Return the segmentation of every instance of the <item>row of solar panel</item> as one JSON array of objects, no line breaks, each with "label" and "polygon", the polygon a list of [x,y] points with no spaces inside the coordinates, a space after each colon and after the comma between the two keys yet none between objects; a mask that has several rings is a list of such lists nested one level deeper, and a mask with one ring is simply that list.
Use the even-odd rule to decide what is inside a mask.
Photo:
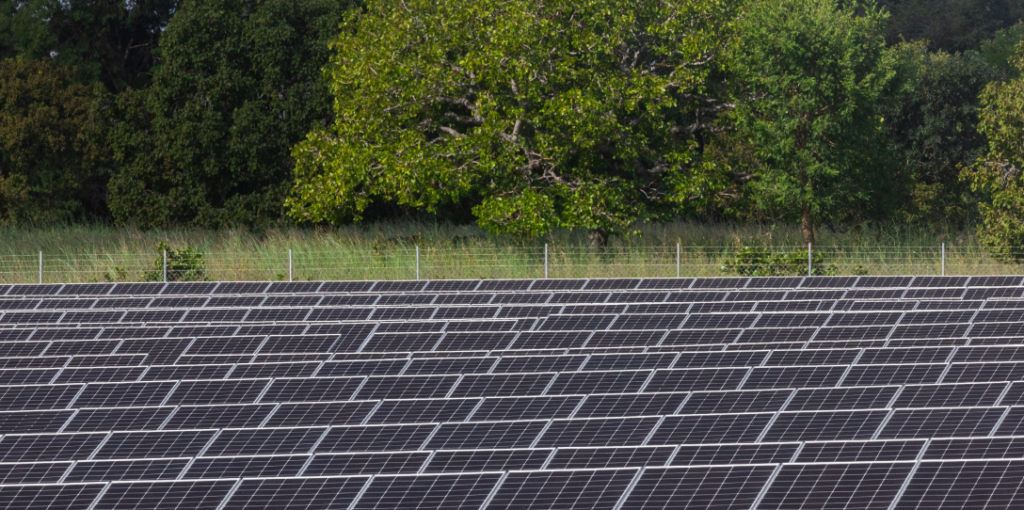
[{"label": "row of solar panel", "polygon": [[1017,276],[976,276],[972,277],[900,276],[851,276],[847,277],[754,277],[639,279],[550,279],[526,280],[475,280],[272,282],[202,282],[83,284],[28,284],[0,285],[0,295],[132,295],[189,294],[335,293],[366,292],[392,293],[401,292],[477,292],[496,291],[500,292],[562,290],[720,289],[769,288],[852,288],[1007,287],[1020,286],[1024,278]]},{"label": "row of solar panel", "polygon": [[[989,323],[965,325],[848,326],[838,327],[663,330],[559,331],[511,331],[474,331],[482,328],[472,323],[434,323],[449,331],[432,331],[392,332],[381,325],[364,324],[344,325],[349,333],[339,334],[205,336],[192,336],[196,332],[165,328],[130,330],[90,328],[1,330],[0,356],[130,354],[149,353],[164,361],[170,355],[226,354],[303,353],[329,352],[362,354],[397,352],[520,351],[562,349],[608,349],[713,350],[736,344],[747,344],[749,349],[782,349],[776,343],[790,343],[800,347],[825,348],[828,342],[838,343],[834,347],[894,347],[920,340],[921,345],[943,345],[943,339],[977,343],[990,339],[1012,343],[1024,335],[1024,323]],[[237,325],[219,333],[230,335]],[[397,326],[408,326],[413,323],[391,323]]]},{"label": "row of solar panel", "polygon": [[[230,364],[256,362],[323,361],[345,361],[417,358],[483,358],[493,360],[495,356],[555,356],[547,359],[535,358],[523,361],[539,363],[539,367],[574,368],[585,355],[598,355],[595,361],[613,359],[599,355],[619,354],[626,366],[650,367],[644,356],[683,352],[703,352],[707,354],[688,354],[684,360],[698,356],[712,366],[724,366],[724,358],[732,367],[746,356],[771,364],[785,356],[796,364],[805,363],[804,359],[824,360],[833,359],[827,351],[857,352],[866,348],[867,357],[860,361],[881,363],[883,358],[909,360],[914,350],[894,339],[874,341],[872,346],[850,345],[869,342],[830,342],[806,341],[808,334],[793,348],[776,348],[757,343],[746,344],[745,354],[737,352],[707,353],[737,346],[738,331],[728,329],[722,337],[701,336],[708,340],[720,339],[720,343],[699,343],[696,337],[683,336],[687,331],[665,332],[661,331],[588,333],[584,332],[464,333],[377,333],[355,341],[336,335],[150,338],[138,339],[0,341],[0,368],[49,368],[67,366],[92,366],[188,364]],[[977,344],[986,339],[955,338],[950,340],[960,343],[961,355],[949,358],[954,361],[1005,361],[1019,359],[1015,353],[1020,343],[1020,338],[996,338],[1007,345],[965,345],[968,341]],[[934,348],[925,352],[948,354],[952,351],[940,339],[930,339],[921,343]],[[494,361],[462,361],[478,368],[492,365]],[[763,354],[769,350],[779,351],[771,361],[763,361]],[[790,352],[802,348],[809,352],[805,355],[796,355]],[[878,337],[883,338],[888,334],[883,329]],[[835,330],[823,330],[819,337]],[[940,363],[944,358],[928,359]],[[588,366],[619,367],[601,364]],[[876,331],[883,328],[859,328]]]},{"label": "row of solar panel", "polygon": [[[536,295],[508,295],[492,301],[507,301],[501,304],[486,303],[439,306],[411,306],[418,311],[416,317],[430,317],[436,311],[438,317],[500,317],[510,313],[532,316],[543,316],[551,314],[639,313],[780,312],[831,312],[957,310],[964,311],[1024,308],[1024,300],[1014,299],[964,300],[892,299],[868,301],[845,299],[761,301],[722,301],[720,296],[701,292],[701,296],[688,296],[673,301],[616,303],[611,301],[588,304],[559,302],[552,299],[538,299],[529,303]],[[0,300],[0,311],[11,313],[28,311],[84,313],[79,310],[93,310],[97,313],[109,313],[123,310],[165,312],[193,309],[231,309],[308,310],[319,300],[316,310],[353,310],[353,314],[409,308],[412,303],[402,304],[359,303],[358,296],[328,296],[322,297],[284,296],[280,297],[172,298],[135,298],[88,300]],[[467,301],[474,296],[460,295],[460,300]]]},{"label": "row of solar panel", "polygon": [[[688,351],[688,346],[665,346],[646,352],[624,352],[620,349],[605,350],[599,344],[570,352],[534,352],[540,349],[476,351],[443,350],[425,351],[392,351],[386,337],[397,336],[407,343],[409,334],[391,335],[383,334],[370,338],[380,340],[384,349],[378,351],[371,347],[359,352],[332,352],[332,338],[310,338],[284,345],[266,345],[261,337],[224,338],[128,340],[1,342],[0,348],[6,356],[0,357],[0,368],[51,368],[93,366],[127,366],[177,364],[193,364],[303,363],[311,366],[361,362],[375,373],[401,374],[428,371],[449,372],[514,371],[512,367],[527,368],[529,362],[537,369],[579,370],[584,369],[658,368],[706,366],[793,365],[849,363],[872,364],[902,362],[942,362],[947,359],[932,356],[949,356],[948,361],[1020,361],[1018,345],[957,347],[956,355],[950,348],[935,347],[924,351],[902,348],[838,348],[776,349],[766,358],[767,349],[720,352],[704,350]],[[437,343],[425,342],[428,347]]]},{"label": "row of solar panel", "polygon": [[[146,354],[67,356],[29,356],[0,358],[0,380],[5,384],[60,382],[70,378],[77,382],[109,382],[110,378],[136,377],[147,380],[173,375],[200,374],[204,377],[185,378],[233,378],[341,375],[406,375],[600,371],[605,370],[751,367],[755,370],[773,367],[851,365],[856,367],[897,364],[956,364],[951,371],[965,362],[1002,362],[1004,367],[1024,360],[1020,346],[969,346],[956,348],[830,349],[615,353],[599,352],[580,354],[493,353],[489,355],[437,356],[408,355],[404,356],[385,355],[375,359],[332,357],[326,353],[281,354],[266,353],[261,359],[252,354],[232,355],[181,355],[175,364],[147,364]],[[209,363],[196,363],[198,359]]]},{"label": "row of solar panel", "polygon": [[[24,368],[49,369],[88,367],[113,367],[158,366],[152,359],[175,358],[179,365],[222,365],[230,368],[239,364],[278,363],[311,363],[338,366],[346,362],[345,375],[396,375],[426,373],[522,372],[528,370],[565,371],[624,369],[823,365],[848,363],[873,364],[1024,361],[1024,347],[1019,344],[999,346],[797,349],[730,351],[690,350],[685,346],[646,352],[607,351],[599,348],[577,350],[573,352],[499,351],[488,352],[456,351],[333,353],[328,342],[316,343],[316,339],[285,345],[264,345],[255,351],[248,337],[239,340],[245,353],[233,354],[236,345],[204,339],[183,341],[176,339],[143,341],[127,340],[110,348],[110,343],[89,341],[25,342],[0,344],[6,348],[17,345],[16,355],[0,357],[0,369]],[[194,363],[189,360],[206,360],[210,363]],[[228,368],[218,372],[226,375]]]},{"label": "row of solar panel", "polygon": [[[475,397],[576,395],[601,393],[690,392],[717,390],[788,390],[803,388],[812,396],[814,388],[831,389],[872,387],[885,388],[894,385],[926,385],[914,391],[996,391],[1002,391],[993,404],[1024,405],[1024,384],[953,388],[945,385],[971,383],[999,383],[1021,379],[1024,363],[960,363],[949,366],[938,364],[902,365],[853,365],[635,370],[588,372],[539,372],[450,375],[295,377],[232,379],[186,379],[218,366],[156,367],[157,379],[137,381],[148,372],[142,368],[134,372],[121,368],[77,369],[72,372],[92,376],[99,372],[110,378],[127,374],[133,381],[8,385],[0,386],[0,410],[38,410],[89,407],[305,402],[365,399],[452,398]],[[851,395],[870,394],[869,390],[856,390]],[[184,377],[180,379],[160,379],[160,377]],[[836,405],[853,406],[837,400]],[[837,398],[840,393],[823,393]]]},{"label": "row of solar panel", "polygon": [[[417,305],[599,304],[633,303],[638,304],[682,304],[699,303],[698,309],[730,311],[734,310],[797,309],[831,309],[839,300],[839,310],[855,305],[865,309],[904,309],[914,306],[906,300],[945,300],[931,305],[964,309],[981,307],[988,299],[1010,300],[1021,297],[1024,289],[1017,287],[1001,288],[941,289],[900,289],[708,292],[690,291],[673,292],[551,293],[517,293],[503,294],[485,293],[439,294],[273,295],[226,296],[81,298],[34,298],[0,299],[0,310],[46,309],[51,310],[78,309],[114,309],[289,306],[384,306]],[[894,304],[882,305],[871,303],[851,304],[857,300],[891,300]],[[821,306],[808,302],[796,303],[792,301],[825,301]],[[687,311],[680,307],[668,307],[672,311]]]},{"label": "row of solar panel", "polygon": [[[610,304],[567,304],[555,303],[529,304],[519,303],[498,305],[428,306],[393,305],[369,307],[339,306],[325,307],[325,302],[316,307],[299,306],[299,301],[310,300],[300,296],[287,296],[282,298],[241,297],[219,298],[131,298],[111,300],[79,300],[7,301],[6,312],[16,316],[31,315],[33,310],[49,310],[34,312],[51,314],[64,312],[72,316],[116,317],[125,310],[135,314],[151,314],[157,322],[163,314],[180,317],[183,312],[192,309],[233,311],[237,313],[252,310],[256,313],[280,313],[294,321],[303,311],[321,313],[330,310],[358,318],[372,316],[377,320],[393,320],[387,315],[395,315],[402,320],[433,317],[447,318],[522,316],[546,316],[552,314],[649,313],[768,312],[834,312],[955,310],[966,312],[977,310],[1012,309],[1024,308],[1024,301],[1005,299],[983,301],[917,300],[862,301],[850,300],[754,301],[736,301]],[[270,299],[275,302],[294,301],[290,307],[265,306]],[[337,300],[328,295],[324,301],[350,300],[352,296],[338,296]],[[247,301],[264,301],[264,306],[248,306]],[[71,301],[79,302],[83,306],[77,306]],[[405,309],[412,310],[407,313],[399,313]],[[5,310],[0,301],[0,312]],[[314,301],[322,298],[310,298]]]},{"label": "row of solar panel", "polygon": [[[60,461],[0,464],[0,484],[53,483],[62,480],[67,483],[130,480],[172,480],[182,478],[233,478],[425,473],[476,471],[591,469],[638,467],[722,465],[734,464],[868,462],[921,460],[1018,459],[1024,456],[1024,438],[1016,437],[922,439],[739,443],[698,445],[452,450],[332,454],[291,454],[248,456],[219,456],[179,457],[139,459]],[[125,435],[110,440],[123,443]],[[208,434],[198,442],[213,440]]]},{"label": "row of solar panel", "polygon": [[[307,322],[368,322],[367,316],[371,313],[385,331],[427,332],[439,331],[525,331],[533,329],[555,331],[707,329],[890,325],[925,324],[1021,323],[1024,310],[994,310],[885,312],[825,312],[690,313],[556,314],[545,315],[535,307],[501,308],[504,318],[438,317],[438,309],[396,308],[358,309],[210,309],[102,312],[3,312],[0,322],[9,326],[0,330],[0,339],[19,339],[37,328],[19,330],[18,325],[84,325],[121,327],[117,331],[129,337],[144,336],[146,324],[196,323],[236,324],[235,329],[248,323]],[[302,325],[299,329],[280,329],[314,334],[331,331],[318,324]],[[479,310],[466,308],[466,315],[480,314]],[[141,335],[129,335],[133,331],[138,331]],[[192,330],[179,330],[179,335]]]},{"label": "row of solar panel", "polygon": [[[458,472],[629,468],[634,467],[703,466],[746,464],[874,462],[1020,459],[1024,454],[1024,438],[1014,437],[934,439],[739,443],[697,445],[483,449],[457,450],[442,449],[367,453],[315,453],[239,456],[204,455],[195,457],[164,457],[109,460],[101,455],[93,460],[55,461],[24,463],[0,463],[0,485],[23,484],[103,482],[133,480],[166,480],[211,478],[298,477],[385,474],[447,473]],[[217,442],[207,432],[194,443],[183,443],[187,450]],[[107,442],[123,444],[128,436],[120,435]],[[274,439],[270,432],[265,438]]]},{"label": "row of solar panel", "polygon": [[[221,404],[179,403],[164,390],[156,395],[125,392],[139,387],[100,387],[79,398],[68,393],[69,388],[42,389],[30,387],[10,394],[20,410],[0,412],[0,433],[80,432],[248,427],[323,426],[328,425],[438,423],[597,418],[621,418],[643,416],[682,416],[754,413],[891,410],[896,416],[923,417],[939,408],[956,409],[997,419],[1003,434],[1013,434],[1021,428],[1023,398],[1020,383],[991,383],[923,384],[851,387],[649,393],[563,394],[521,397],[507,396],[402,399],[388,400],[331,400],[331,395],[313,394],[323,402],[286,402],[254,404]],[[26,402],[29,390],[44,399],[44,403]],[[918,425],[926,427],[938,426],[935,422]],[[186,392],[196,388],[186,383]]]},{"label": "row of solar panel", "polygon": [[[0,463],[143,459],[177,457],[263,456],[272,455],[453,450],[698,445],[736,442],[760,447],[764,443],[787,443],[892,439],[919,440],[986,438],[1010,438],[1024,433],[1024,407],[995,407],[802,411],[724,414],[642,416],[500,421],[307,426],[293,425],[303,415],[301,406],[277,419],[286,426],[250,428],[178,429],[171,427],[161,430],[5,434],[0,441]],[[1018,437],[1015,448],[994,452],[953,450],[953,458],[1020,458],[1023,440]],[[784,459],[743,458],[737,453],[718,462],[737,464],[785,461],[795,453],[791,450]],[[887,451],[874,451],[878,455],[892,455],[910,447],[897,443]],[[748,455],[771,452],[748,447]],[[943,450],[933,452],[942,459]]]},{"label": "row of solar panel", "polygon": [[917,462],[806,464],[767,464],[718,467],[674,467],[580,470],[487,472],[450,474],[388,475],[349,477],[269,478],[44,485],[0,486],[1,508],[30,510],[61,508],[80,510],[169,509],[221,510],[250,509],[298,510],[336,508],[356,510],[417,509],[551,508],[578,510],[707,508],[776,510],[799,508],[856,508],[927,509],[1012,508],[1020,480],[1011,474],[1024,469],[1024,460],[991,460],[987,461],[925,461]]},{"label": "row of solar panel", "polygon": [[[64,384],[194,380],[226,380],[313,377],[398,377],[413,383],[435,383],[450,389],[451,377],[463,375],[540,374],[535,379],[549,382],[551,394],[573,393],[578,380],[585,380],[596,385],[593,392],[608,392],[621,383],[621,391],[665,391],[666,385],[660,379],[674,377],[694,379],[678,381],[683,385],[706,379],[712,380],[723,389],[788,388],[804,385],[810,387],[832,387],[889,384],[937,384],[947,382],[983,382],[1024,379],[1024,362],[994,362],[895,364],[782,365],[746,367],[687,367],[685,362],[671,369],[673,356],[625,359],[618,356],[595,360],[582,370],[567,366],[574,360],[559,360],[539,365],[527,364],[548,361],[538,357],[512,357],[499,360],[479,358],[411,361],[401,360],[367,361],[273,362],[224,364],[123,366],[42,368],[10,368],[0,370],[0,385]],[[420,380],[407,378],[442,376],[450,379]]]},{"label": "row of solar panel", "polygon": [[[545,307],[520,306],[497,308],[466,307],[456,308],[426,308],[404,307],[366,309],[362,308],[287,308],[154,310],[135,311],[0,312],[0,324],[93,324],[97,325],[187,323],[234,323],[406,321],[440,322],[475,320],[471,325],[494,323],[504,330],[511,326],[526,329],[569,331],[582,330],[641,330],[758,328],[916,324],[1024,323],[1024,309],[886,312],[877,311],[835,312],[795,312],[773,311],[742,313],[663,313],[652,313],[649,306],[621,313],[606,313],[602,310],[573,310],[577,313],[563,314]],[[544,319],[539,323],[534,320],[517,321],[513,319]],[[496,328],[485,327],[478,330],[485,331]],[[466,328],[455,322],[456,327]]]}]

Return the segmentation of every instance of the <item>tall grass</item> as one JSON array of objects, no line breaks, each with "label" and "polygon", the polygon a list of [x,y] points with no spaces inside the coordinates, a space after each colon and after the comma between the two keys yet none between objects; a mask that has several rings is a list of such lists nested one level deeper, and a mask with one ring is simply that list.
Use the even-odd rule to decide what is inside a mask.
[{"label": "tall grass", "polygon": [[[548,277],[671,277],[677,274],[677,243],[679,247],[679,273],[684,276],[718,276],[739,247],[754,246],[781,253],[807,250],[797,226],[674,223],[639,226],[640,235],[613,238],[603,254],[588,247],[587,231],[560,229],[541,239],[525,240],[494,237],[473,226],[451,226],[400,222],[346,227],[309,229],[291,228],[254,232],[243,230],[192,230],[142,231],[102,226],[0,229],[0,282],[34,282],[38,280],[38,252],[43,251],[43,280],[49,282],[136,281],[161,265],[157,244],[163,240],[172,248],[194,247],[203,253],[207,277],[214,280],[288,280],[288,251],[292,250],[292,271],[294,280],[343,279],[415,279],[417,246],[421,279],[464,278],[538,278],[544,275],[545,243],[548,247]],[[917,228],[875,230],[851,230],[843,233],[820,229],[814,249],[837,274],[938,274],[941,270],[939,245],[946,242],[946,274],[1007,274],[1021,272],[1019,266],[1001,263],[988,256],[970,231]]]}]

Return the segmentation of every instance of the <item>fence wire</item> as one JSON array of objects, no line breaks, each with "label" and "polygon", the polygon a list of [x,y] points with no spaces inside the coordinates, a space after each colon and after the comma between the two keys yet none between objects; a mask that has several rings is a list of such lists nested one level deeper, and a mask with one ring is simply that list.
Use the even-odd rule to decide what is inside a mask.
[{"label": "fence wire", "polygon": [[546,246],[537,247],[468,248],[392,247],[387,249],[303,251],[208,252],[189,259],[170,255],[165,266],[162,253],[49,253],[0,256],[0,283],[119,282],[194,280],[234,281],[301,280],[379,280],[520,278],[594,278],[627,277],[818,275],[956,275],[1015,274],[1022,271],[1018,264],[1009,262],[1016,254],[997,259],[976,247],[934,246],[829,247],[807,251],[806,246],[746,248],[718,246],[612,247],[601,250],[575,246]]}]

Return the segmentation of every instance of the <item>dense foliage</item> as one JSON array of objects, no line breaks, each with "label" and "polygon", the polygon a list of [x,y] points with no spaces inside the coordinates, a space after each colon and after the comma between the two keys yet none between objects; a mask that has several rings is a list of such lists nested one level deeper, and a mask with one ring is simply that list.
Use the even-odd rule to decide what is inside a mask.
[{"label": "dense foliage", "polygon": [[1017,95],[1024,0],[526,0],[461,2],[409,0],[0,0],[0,223],[33,224],[106,221],[143,227],[346,223],[403,216],[478,223],[494,233],[532,238],[558,227],[587,228],[598,247],[611,235],[635,231],[638,222],[687,217],[700,221],[805,221],[808,242],[820,225],[840,229],[879,222],[975,225],[995,250],[1024,252],[1024,182],[1020,181],[1016,121],[1024,107]]},{"label": "dense foliage", "polygon": [[335,0],[208,0],[186,3],[169,24],[161,39],[161,62],[148,89],[128,91],[111,100],[116,120],[109,136],[117,163],[110,179],[111,211],[116,221],[147,227],[186,224],[207,226],[254,225],[275,221],[283,216],[282,204],[290,186],[289,177],[294,165],[288,150],[312,128],[330,122],[330,99],[320,68],[327,59],[327,40],[333,37],[347,5]]},{"label": "dense foliage", "polygon": [[[964,178],[970,181],[974,190],[985,193],[990,199],[979,204],[982,220],[979,230],[981,241],[1003,258],[1019,262],[1024,261],[1024,178],[1021,171],[1024,165],[1024,78],[1018,77],[1008,81],[989,83],[981,95],[982,106],[979,129],[988,139],[988,151],[974,167],[964,171]],[[1024,71],[1024,43],[1013,61],[1018,70]]]},{"label": "dense foliage", "polygon": [[595,231],[599,245],[607,232],[626,232],[635,221],[662,218],[690,196],[700,156],[694,134],[707,128],[706,118],[719,108],[719,100],[703,95],[706,81],[729,42],[727,8],[724,2],[594,0],[590,2],[522,0],[451,2],[381,0],[369,3],[368,12],[351,14],[333,46],[335,56],[328,68],[336,101],[332,128],[312,132],[296,150],[299,195],[291,202],[293,216],[302,221],[357,221],[372,201],[390,198],[408,206],[432,210],[469,199],[480,225],[495,233],[534,237],[556,226],[588,228]]},{"label": "dense foliage", "polygon": [[183,0],[0,0],[0,58],[19,56],[35,59],[46,59],[64,67],[73,67],[76,80],[83,83],[101,82],[111,91],[117,92],[129,87],[141,88],[149,83],[151,71],[157,60],[157,43],[168,22],[180,7]]},{"label": "dense foliage", "polygon": [[10,59],[0,62],[0,224],[66,222],[105,216],[104,191],[106,152],[99,138],[93,110],[93,91],[70,80],[71,71],[44,60]]},{"label": "dense foliage", "polygon": [[741,134],[749,138],[764,166],[759,179],[752,183],[760,208],[801,218],[805,243],[814,243],[814,225],[822,220],[841,219],[855,210],[863,216],[883,212],[895,187],[894,173],[878,135],[883,121],[878,108],[888,94],[896,69],[885,47],[883,35],[885,13],[874,6],[843,5],[839,0],[780,0],[753,4],[738,27],[742,37],[731,68],[750,96],[733,112]]},{"label": "dense foliage", "polygon": [[895,51],[902,67],[902,89],[893,100],[883,106],[883,137],[897,162],[902,183],[898,218],[904,222],[946,222],[963,227],[974,214],[974,205],[979,199],[959,177],[962,166],[972,164],[985,151],[986,139],[976,128],[980,106],[979,95],[987,84],[1002,77],[1004,73],[987,64],[980,52],[970,51],[962,53],[928,52],[922,44],[901,44]]},{"label": "dense foliage", "polygon": [[891,11],[892,15],[887,26],[887,41],[894,45],[904,41],[925,41],[931,50],[942,50],[948,52],[961,52],[978,48],[980,44],[989,39],[999,30],[1012,26],[1024,17],[1024,0],[881,0],[880,3]]}]

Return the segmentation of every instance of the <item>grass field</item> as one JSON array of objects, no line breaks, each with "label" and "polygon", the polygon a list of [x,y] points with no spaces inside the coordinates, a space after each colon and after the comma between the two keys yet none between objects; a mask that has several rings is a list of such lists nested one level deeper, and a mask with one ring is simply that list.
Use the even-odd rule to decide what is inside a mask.
[{"label": "grass field", "polygon": [[[242,230],[212,231],[204,230],[142,231],[95,226],[25,229],[0,229],[0,282],[36,282],[39,278],[39,251],[43,252],[43,281],[48,282],[139,281],[162,266],[158,243],[164,241],[173,249],[193,247],[202,253],[206,278],[213,280],[288,280],[289,249],[292,253],[292,277],[296,280],[343,279],[415,279],[417,246],[421,279],[458,278],[536,278],[544,276],[544,245],[548,245],[548,277],[675,277],[677,272],[677,243],[680,247],[678,272],[683,276],[719,276],[737,273],[723,268],[743,246],[763,248],[774,253],[807,253],[796,226],[738,225],[714,225],[681,223],[641,226],[641,235],[613,238],[604,254],[587,247],[587,232],[559,230],[544,238],[527,241],[493,237],[473,226],[445,226],[410,223],[392,223],[328,229],[284,229],[255,233]],[[823,258],[818,267],[834,274],[939,274],[941,270],[940,244],[946,242],[946,275],[1017,274],[1021,267],[995,261],[980,247],[971,231],[914,229],[894,230],[837,233],[821,228],[814,251]]]}]

